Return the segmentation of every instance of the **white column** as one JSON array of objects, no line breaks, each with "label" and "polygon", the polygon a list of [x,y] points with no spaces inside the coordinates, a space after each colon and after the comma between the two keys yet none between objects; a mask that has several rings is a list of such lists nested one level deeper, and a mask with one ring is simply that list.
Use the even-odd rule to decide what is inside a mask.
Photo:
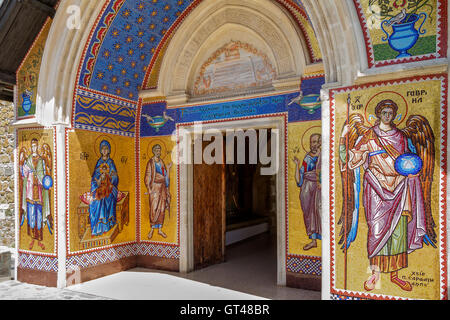
[{"label": "white column", "polygon": [[322,149],[323,159],[328,159],[328,161],[321,161],[321,168],[322,176],[321,181],[322,187],[321,187],[322,219],[322,296],[322,300],[330,300],[330,241],[330,221],[329,217],[330,207],[330,194],[329,189],[330,181],[333,177],[329,177],[330,162],[329,164],[330,142],[330,103],[328,90],[322,90],[321,94],[322,104]]},{"label": "white column", "polygon": [[56,155],[56,162],[57,170],[56,174],[57,178],[57,214],[56,218],[57,226],[57,241],[58,263],[57,288],[66,288],[66,216],[66,157],[65,134],[65,126],[61,125],[55,125]]}]

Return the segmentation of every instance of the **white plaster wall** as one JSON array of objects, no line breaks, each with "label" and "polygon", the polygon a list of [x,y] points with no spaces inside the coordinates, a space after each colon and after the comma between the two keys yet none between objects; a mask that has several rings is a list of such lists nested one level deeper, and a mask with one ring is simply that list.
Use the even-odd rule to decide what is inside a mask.
[{"label": "white plaster wall", "polygon": [[[70,125],[72,111],[73,95],[77,79],[78,66],[91,30],[106,0],[97,0],[93,1],[83,0],[62,0],[53,21],[43,55],[37,92],[37,99],[36,118],[40,125],[49,126],[57,124]],[[80,16],[80,29],[69,29],[67,23],[71,15],[68,10],[72,7],[79,8]]]}]

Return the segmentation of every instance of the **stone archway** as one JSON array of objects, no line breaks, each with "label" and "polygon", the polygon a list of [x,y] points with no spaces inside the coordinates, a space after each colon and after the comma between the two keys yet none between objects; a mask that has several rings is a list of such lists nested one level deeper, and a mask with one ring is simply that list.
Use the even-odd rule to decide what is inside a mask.
[{"label": "stone archway", "polygon": [[[265,51],[271,58],[276,69],[278,81],[273,86],[285,89],[295,87],[307,63],[305,47],[302,43],[299,30],[296,30],[294,22],[278,5],[271,1],[252,2],[232,1],[223,2],[211,1],[203,1],[192,14],[188,16],[171,40],[164,57],[161,67],[157,91],[159,95],[167,96],[168,106],[189,101],[189,87],[193,80],[198,69],[210,54],[231,40],[246,42],[257,48]],[[147,92],[143,92],[144,97]]]}]

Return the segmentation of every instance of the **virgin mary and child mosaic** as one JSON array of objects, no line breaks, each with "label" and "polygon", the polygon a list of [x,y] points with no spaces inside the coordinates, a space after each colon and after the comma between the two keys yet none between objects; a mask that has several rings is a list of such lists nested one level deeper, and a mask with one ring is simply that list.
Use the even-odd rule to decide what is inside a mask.
[{"label": "virgin mary and child mosaic", "polygon": [[82,249],[86,249],[97,246],[111,244],[122,229],[124,224],[128,224],[129,220],[128,207],[128,192],[122,192],[118,190],[119,178],[119,174],[115,163],[111,156],[112,150],[112,142],[105,139],[100,142],[99,149],[99,157],[92,174],[90,192],[85,193],[80,198],[84,205],[84,210],[79,210],[79,214],[84,215],[88,215],[88,219],[80,219],[81,222],[79,226],[80,230],[81,244]]}]

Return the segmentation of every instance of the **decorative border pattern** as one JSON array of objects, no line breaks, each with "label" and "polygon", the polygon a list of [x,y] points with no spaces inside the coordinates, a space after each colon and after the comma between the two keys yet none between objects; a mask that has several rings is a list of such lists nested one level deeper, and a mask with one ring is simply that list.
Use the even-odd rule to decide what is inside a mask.
[{"label": "decorative border pattern", "polygon": [[[73,118],[75,128],[86,130],[113,134],[131,137],[135,137],[135,115],[137,107],[135,102],[115,96],[87,88],[77,86],[77,89],[75,93],[75,102]],[[118,130],[105,127],[112,121],[116,124],[116,127],[124,129]],[[116,123],[111,117],[117,117],[119,113],[125,113],[125,116],[120,116],[121,121]],[[82,99],[83,97],[94,100],[89,102],[87,106],[83,106]],[[107,120],[102,120],[102,122],[106,122],[102,128],[102,124],[97,124],[95,119],[100,117]],[[89,108],[91,105],[96,103],[97,109]],[[80,119],[83,119],[89,123],[92,122],[92,124],[87,124],[80,121]],[[109,119],[105,117],[110,116]],[[112,109],[117,108],[117,110]]]},{"label": "decorative border pattern", "polygon": [[36,270],[51,272],[58,272],[58,258],[54,257],[47,256],[43,256],[34,254],[23,253],[19,251],[17,262],[19,268],[29,269]]},{"label": "decorative border pattern", "polygon": [[144,255],[158,257],[168,259],[179,259],[180,255],[179,251],[179,247],[154,244],[133,243],[129,244],[125,244],[103,249],[70,256],[67,259],[66,266],[66,270],[73,270],[77,268],[86,268],[103,264],[114,262],[122,259],[139,255]]},{"label": "decorative border pattern", "polygon": [[88,252],[80,254],[68,256],[66,260],[66,270],[72,270],[77,267],[82,268],[86,268],[98,265],[112,262],[135,255],[135,249],[134,244],[125,244],[127,245],[122,245],[111,248],[104,248],[100,250]]},{"label": "decorative border pattern", "polygon": [[353,0],[364,36],[369,68],[387,66],[435,59],[447,57],[447,46],[448,42],[447,27],[448,29],[447,20],[447,0],[437,0],[437,7],[436,48],[436,52],[429,54],[404,58],[381,61],[375,61],[374,50],[370,33],[363,8],[360,2],[362,0]]},{"label": "decorative border pattern", "polygon": [[322,262],[320,257],[308,257],[304,256],[288,255],[287,258],[286,268],[288,272],[310,275],[322,276]]},{"label": "decorative border pattern", "polygon": [[179,246],[159,244],[160,243],[140,243],[136,245],[136,255],[144,255],[158,257],[168,259],[180,259],[180,250]]},{"label": "decorative border pattern", "polygon": [[341,301],[351,301],[368,300],[366,299],[365,299],[354,297],[342,295],[338,295],[332,294],[330,296],[330,300]]},{"label": "decorative border pattern", "polygon": [[337,235],[334,227],[336,223],[334,215],[336,200],[334,192],[335,186],[335,160],[334,153],[336,134],[335,129],[336,114],[335,95],[337,94],[351,92],[357,90],[412,83],[424,81],[440,80],[442,84],[441,87],[441,139],[440,170],[441,168],[439,199],[441,211],[439,215],[440,249],[439,255],[440,265],[440,297],[443,301],[448,299],[447,286],[448,275],[447,272],[447,231],[446,227],[447,217],[447,144],[448,98],[448,74],[437,74],[433,75],[421,76],[388,81],[383,81],[361,85],[330,90],[330,161],[330,213],[330,246],[331,250],[330,255],[330,290],[332,294],[366,299],[385,300],[407,299],[380,294],[362,293],[349,290],[336,289],[335,280],[336,272],[335,257],[336,237]]}]

